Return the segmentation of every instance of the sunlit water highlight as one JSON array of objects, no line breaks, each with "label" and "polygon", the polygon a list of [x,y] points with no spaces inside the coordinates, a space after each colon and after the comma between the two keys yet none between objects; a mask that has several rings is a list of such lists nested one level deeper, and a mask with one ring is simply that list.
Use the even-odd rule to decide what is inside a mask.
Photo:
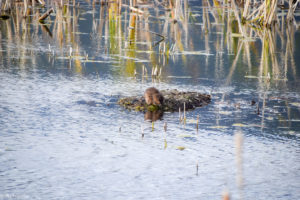
[{"label": "sunlit water highlight", "polygon": [[[135,66],[138,76],[134,76],[128,57],[123,51],[115,52],[125,46],[126,39],[121,41],[121,46],[109,37],[97,37],[101,43],[100,48],[90,39],[91,27],[85,22],[92,20],[92,12],[86,12],[78,22],[83,33],[76,41],[82,41],[79,53],[80,57],[69,57],[69,47],[67,43],[61,48],[55,44],[56,39],[24,40],[25,44],[21,46],[18,40],[9,40],[5,31],[1,31],[0,100],[0,199],[220,199],[223,191],[228,190],[233,199],[300,199],[300,147],[299,62],[299,58],[295,57],[297,73],[288,71],[288,81],[263,81],[255,74],[246,74],[244,69],[248,69],[246,59],[240,58],[236,69],[229,80],[235,53],[224,50],[218,53],[213,44],[205,52],[205,40],[197,42],[198,33],[204,37],[203,30],[197,25],[190,25],[189,37],[195,39],[194,49],[188,49],[188,44],[183,45],[187,51],[204,51],[207,55],[172,55],[169,60],[155,53],[157,64],[162,67],[162,75],[159,80],[151,81],[151,77],[141,78],[142,64],[146,65],[149,74],[154,63],[147,52],[137,53],[133,58],[137,61]],[[137,95],[141,95],[146,88],[153,85],[160,89],[174,89],[212,94],[212,103],[208,106],[187,112],[187,125],[180,123],[178,113],[165,113],[162,120],[154,122],[154,130],[151,123],[144,120],[143,113],[127,111],[116,104],[119,97]],[[258,66],[260,54],[253,52],[251,56],[254,68]],[[242,171],[239,171],[237,150],[242,147]],[[160,31],[163,25],[154,20],[149,22],[155,31]],[[234,135],[238,132],[243,133],[243,142],[236,144]],[[150,51],[145,43],[137,43],[136,50]],[[217,38],[217,32],[208,35],[210,44]],[[199,131],[196,130],[196,119],[199,114]],[[242,177],[242,186],[237,183],[238,177]],[[139,34],[136,40],[143,42],[143,37]],[[90,59],[104,62],[83,62]],[[295,56],[300,48],[299,44],[295,48]],[[85,3],[83,9],[92,9]],[[216,55],[226,54],[220,60]],[[299,30],[294,36],[299,40]],[[163,129],[167,122],[167,131]],[[251,105],[253,99],[256,103]]]}]

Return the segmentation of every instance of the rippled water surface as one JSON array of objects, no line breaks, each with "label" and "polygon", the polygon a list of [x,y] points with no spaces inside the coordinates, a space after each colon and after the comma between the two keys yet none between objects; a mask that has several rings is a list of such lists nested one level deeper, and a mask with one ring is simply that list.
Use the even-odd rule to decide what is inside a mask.
[{"label": "rippled water surface", "polygon": [[[58,7],[48,23],[43,26],[33,20],[11,18],[0,22],[0,199],[221,199],[223,191],[228,191],[232,199],[300,199],[300,58],[300,31],[294,26],[279,27],[277,32],[253,34],[249,40],[228,36],[235,28],[234,21],[229,28],[227,21],[216,21],[212,13],[217,11],[198,1],[190,1],[188,6],[181,9],[189,14],[174,24],[168,17],[170,13],[161,8],[157,9],[149,8],[149,17],[138,17],[135,26],[128,9],[123,6],[121,15],[115,13],[114,3],[109,9],[98,4],[94,6],[86,1],[79,1],[80,8],[70,5],[63,10]],[[186,113],[186,125],[180,122],[178,113],[164,113],[163,118],[152,123],[144,120],[144,113],[125,110],[117,104],[118,99],[125,96],[142,95],[144,90],[152,85],[160,89],[174,89],[212,94],[211,104]],[[156,80],[150,76],[152,68],[157,66],[162,73]],[[161,38],[157,33],[167,36],[163,42],[157,43]],[[199,129],[195,128],[199,115]]]}]

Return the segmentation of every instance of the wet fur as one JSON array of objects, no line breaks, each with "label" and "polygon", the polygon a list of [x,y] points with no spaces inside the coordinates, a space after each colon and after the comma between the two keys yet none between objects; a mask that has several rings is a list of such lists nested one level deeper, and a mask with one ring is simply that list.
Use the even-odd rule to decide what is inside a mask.
[{"label": "wet fur", "polygon": [[164,98],[162,94],[157,89],[153,87],[151,87],[147,89],[146,90],[144,94],[145,100],[148,105],[162,105],[163,103]]}]

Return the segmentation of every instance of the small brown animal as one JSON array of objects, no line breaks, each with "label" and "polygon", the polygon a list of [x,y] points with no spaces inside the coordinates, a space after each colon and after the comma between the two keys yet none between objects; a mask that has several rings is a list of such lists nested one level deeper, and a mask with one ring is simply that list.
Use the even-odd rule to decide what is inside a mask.
[{"label": "small brown animal", "polygon": [[153,87],[151,87],[147,89],[146,90],[144,94],[145,100],[148,105],[152,105],[150,104],[157,105],[162,105],[164,98],[162,94],[157,89]]}]

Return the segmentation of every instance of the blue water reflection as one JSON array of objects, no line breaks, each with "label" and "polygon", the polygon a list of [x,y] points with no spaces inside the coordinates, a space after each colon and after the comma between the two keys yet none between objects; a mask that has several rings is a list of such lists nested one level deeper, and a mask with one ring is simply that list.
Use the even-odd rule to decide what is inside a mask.
[{"label": "blue water reflection", "polygon": [[[223,191],[227,190],[233,199],[299,199],[300,161],[300,107],[299,96],[300,64],[299,29],[286,25],[280,26],[276,32],[267,32],[264,38],[259,32],[247,41],[235,35],[231,37],[228,31],[235,33],[235,22],[229,25],[220,21],[216,22],[211,9],[197,1],[190,1],[188,18],[174,23],[169,20],[167,10],[149,8],[150,17],[137,17],[134,30],[131,26],[133,16],[124,7],[121,15],[114,14],[114,7],[107,8],[97,4],[93,5],[80,0],[80,9],[70,5],[65,13],[58,7],[47,27],[51,34],[38,23],[25,19],[0,21],[0,199],[220,199]],[[174,89],[212,94],[212,103],[205,107],[187,112],[187,124],[180,123],[178,113],[165,113],[162,119],[152,124],[144,120],[144,113],[128,111],[116,104],[119,97],[141,95],[146,88],[152,86],[162,89]],[[157,79],[152,79],[151,72],[157,65],[162,75]],[[156,45],[161,37],[153,32],[166,36],[164,41]],[[262,45],[263,41],[270,44],[269,49]],[[279,35],[280,30],[290,30],[289,35],[284,31]],[[195,127],[199,115],[199,130]],[[211,23],[204,25],[208,18]],[[276,52],[272,52],[272,44],[275,48]],[[237,133],[243,134],[240,140]],[[166,122],[167,130],[163,130]]]}]

